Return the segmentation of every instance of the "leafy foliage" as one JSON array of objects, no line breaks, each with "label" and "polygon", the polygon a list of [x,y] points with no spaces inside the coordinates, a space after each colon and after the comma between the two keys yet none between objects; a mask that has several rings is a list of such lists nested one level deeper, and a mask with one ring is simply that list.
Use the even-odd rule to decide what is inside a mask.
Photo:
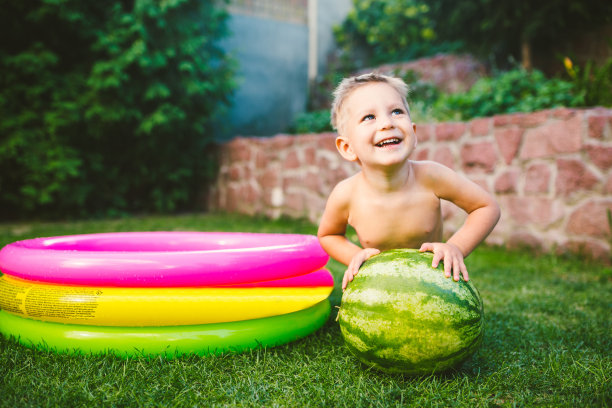
[{"label": "leafy foliage", "polygon": [[434,30],[434,23],[429,15],[429,6],[427,1],[419,0],[353,0],[354,7],[342,24],[334,30],[336,40],[343,50],[348,63],[358,68],[379,63],[411,59],[455,48],[450,42],[441,44],[436,41],[436,34]]},{"label": "leafy foliage", "polygon": [[594,65],[593,61],[587,61],[584,67],[575,66],[570,59],[566,56],[564,63],[569,80],[572,82],[580,94],[584,96],[585,105],[590,106],[612,106],[612,57],[608,58],[601,66]]},{"label": "leafy foliage", "polygon": [[571,107],[584,106],[584,97],[576,92],[574,86],[569,82],[557,78],[547,79],[542,72],[535,70],[530,72],[522,69],[514,69],[492,77],[483,78],[477,81],[468,92],[455,94],[444,95],[436,101],[433,107],[433,111],[437,118],[442,120],[451,119],[465,120],[476,117],[490,116],[496,114],[520,112],[530,112],[538,110],[562,106]]},{"label": "leafy foliage", "polygon": [[506,64],[509,57],[519,61],[524,58],[521,47],[527,47],[532,53],[549,54],[557,46],[574,37],[577,33],[610,23],[612,19],[612,3],[606,0],[551,0],[545,1],[517,0],[437,0],[428,2],[430,8],[429,17],[434,23],[433,27],[440,40],[461,41],[469,51],[484,57],[493,57],[498,63]]},{"label": "leafy foliage", "polygon": [[167,211],[192,207],[204,180],[213,170],[211,120],[227,103],[233,87],[233,65],[216,43],[226,32],[226,12],[214,3],[184,0],[161,2],[151,0],[83,2],[75,0],[41,0],[29,2],[5,0],[0,24],[3,37],[10,39],[0,50],[1,85],[0,90],[0,166],[3,215],[59,215],[133,211]]},{"label": "leafy foliage", "polygon": [[329,108],[324,110],[318,110],[310,112],[306,112],[298,115],[294,120],[289,130],[290,133],[300,134],[309,133],[320,133],[333,131],[330,121],[331,121],[331,116]]},{"label": "leafy foliage", "polygon": [[346,65],[352,63],[358,68],[452,51],[470,52],[489,59],[506,68],[509,60],[520,60],[527,57],[522,52],[552,55],[554,48],[572,39],[579,33],[612,23],[612,3],[607,0],[553,0],[536,2],[529,0],[378,0],[353,0],[354,8],[340,27],[335,30],[336,40],[343,47]]}]

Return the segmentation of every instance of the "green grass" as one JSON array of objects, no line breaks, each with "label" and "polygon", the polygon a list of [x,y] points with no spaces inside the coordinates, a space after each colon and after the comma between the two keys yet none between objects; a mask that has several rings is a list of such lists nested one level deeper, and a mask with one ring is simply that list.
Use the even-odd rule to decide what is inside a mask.
[{"label": "green grass", "polygon": [[[481,247],[467,259],[470,276],[484,299],[486,315],[486,334],[480,350],[458,370],[442,375],[413,378],[376,372],[358,363],[345,348],[337,324],[332,317],[322,329],[307,338],[284,346],[235,355],[230,354],[203,358],[189,357],[170,360],[159,358],[125,360],[110,356],[68,356],[28,349],[0,336],[0,406],[84,406],[314,406],[346,407],[373,406],[462,406],[466,407],[517,406],[559,406],[576,407],[612,405],[612,324],[612,268],[574,257],[537,256],[530,252]],[[62,223],[0,224],[0,244],[33,237],[80,233],[139,230],[206,230],[315,233],[316,227],[303,220],[271,220],[233,215],[211,214]],[[330,261],[329,266],[338,281],[343,271],[342,265]],[[336,287],[331,297],[332,304],[339,305],[341,293]]]}]

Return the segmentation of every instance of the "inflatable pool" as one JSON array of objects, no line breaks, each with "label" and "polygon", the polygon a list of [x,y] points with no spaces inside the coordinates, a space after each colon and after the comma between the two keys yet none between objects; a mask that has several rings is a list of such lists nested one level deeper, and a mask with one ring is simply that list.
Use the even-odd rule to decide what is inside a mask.
[{"label": "inflatable pool", "polygon": [[323,268],[329,258],[314,236],[290,234],[204,232],[125,232],[65,236],[33,239],[15,242],[0,249],[0,327],[0,333],[28,346],[68,353],[91,354],[110,353],[122,356],[162,355],[169,357],[186,354],[205,355],[240,351],[283,344],[308,335],[323,325],[330,313],[328,297],[333,288],[333,276]]}]

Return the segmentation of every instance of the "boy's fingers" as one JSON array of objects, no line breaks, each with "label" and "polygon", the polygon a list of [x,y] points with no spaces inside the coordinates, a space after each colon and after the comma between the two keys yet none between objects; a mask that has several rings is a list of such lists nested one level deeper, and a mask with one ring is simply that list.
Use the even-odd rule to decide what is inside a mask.
[{"label": "boy's fingers", "polygon": [[422,252],[429,251],[433,251],[433,245],[430,243],[423,243],[420,248],[419,251]]},{"label": "boy's fingers", "polygon": [[459,281],[459,277],[461,270],[460,264],[458,260],[456,258],[453,263],[453,278],[455,281]]},{"label": "boy's fingers", "polygon": [[[434,252],[434,254],[432,262],[432,266],[433,268],[437,268],[439,264],[440,260],[445,256],[443,254],[437,253]],[[445,266],[444,268],[446,272],[448,270],[446,264],[447,264],[445,261]],[[451,266],[450,261],[448,264],[449,268]]]},{"label": "boy's fingers", "polygon": [[447,263],[446,259],[443,264],[444,265],[444,269],[445,277],[449,278],[451,276],[453,264],[450,260]]},{"label": "boy's fingers", "polygon": [[469,279],[467,268],[464,262],[461,262],[461,270],[463,277],[464,281],[466,281],[466,283]]}]

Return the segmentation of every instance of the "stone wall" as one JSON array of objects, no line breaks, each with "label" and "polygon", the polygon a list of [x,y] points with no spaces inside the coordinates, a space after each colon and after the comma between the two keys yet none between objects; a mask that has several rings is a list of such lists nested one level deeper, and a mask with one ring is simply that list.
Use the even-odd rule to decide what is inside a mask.
[{"label": "stone wall", "polygon": [[357,74],[363,74],[373,71],[389,75],[402,77],[408,70],[416,73],[421,81],[428,82],[434,84],[437,88],[446,93],[465,92],[479,79],[487,75],[487,70],[483,64],[470,55],[439,54],[431,57],[421,58],[413,61],[381,65],[374,68],[360,70]]},{"label": "stone wall", "polygon": [[[611,233],[606,212],[612,209],[612,109],[599,108],[583,110],[561,108],[526,114],[511,114],[460,122],[417,125],[418,146],[413,158],[417,160],[434,160],[463,173],[496,196],[502,210],[501,220],[488,238],[487,243],[514,246],[526,245],[548,251],[582,251],[600,259],[610,260]],[[315,223],[320,219],[328,194],[338,181],[358,171],[357,166],[341,159],[335,148],[335,133],[292,136],[280,135],[268,138],[237,138],[221,146],[221,164],[217,183],[211,191],[210,208],[249,214],[262,214],[273,217],[284,215],[292,217],[306,217]],[[451,203],[444,202],[445,236],[451,235],[462,223],[466,215]]]}]

